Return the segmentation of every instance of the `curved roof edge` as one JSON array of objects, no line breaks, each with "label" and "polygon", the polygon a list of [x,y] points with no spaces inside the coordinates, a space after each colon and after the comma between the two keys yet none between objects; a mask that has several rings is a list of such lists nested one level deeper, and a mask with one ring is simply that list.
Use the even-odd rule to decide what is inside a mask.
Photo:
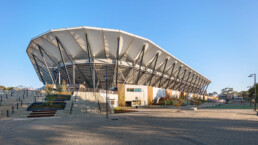
[{"label": "curved roof edge", "polygon": [[164,49],[149,39],[148,39],[144,37],[133,34],[122,30],[117,29],[103,28],[96,27],[84,26],[81,26],[77,27],[72,27],[56,29],[51,29],[41,34],[36,36],[31,39],[29,45],[27,46],[26,53],[30,45],[31,41],[32,41],[50,32],[61,31],[67,30],[80,29],[88,29],[86,28],[91,29],[101,30],[114,31],[122,32],[124,33],[132,36],[135,37],[145,40],[151,43],[169,55],[175,59],[180,62],[187,67],[191,69],[196,73],[210,82],[208,83],[211,83],[211,80],[210,80],[191,67],[189,66],[185,63],[170,53],[168,52]]}]

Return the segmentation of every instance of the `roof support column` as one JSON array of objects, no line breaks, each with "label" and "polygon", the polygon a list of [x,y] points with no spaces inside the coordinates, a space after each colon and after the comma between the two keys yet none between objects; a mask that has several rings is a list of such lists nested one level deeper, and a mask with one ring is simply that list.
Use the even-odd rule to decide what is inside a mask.
[{"label": "roof support column", "polygon": [[186,90],[187,88],[186,92],[189,92],[191,86],[195,76],[195,74],[192,74],[192,78],[189,84],[188,86],[187,84],[187,87]]},{"label": "roof support column", "polygon": [[202,89],[202,85],[204,81],[203,79],[202,79],[198,86],[197,94],[198,93],[199,94]]},{"label": "roof support column", "polygon": [[60,68],[58,68],[58,76],[59,86],[61,83],[61,75]]},{"label": "roof support column", "polygon": [[120,41],[120,37],[118,37],[117,51],[116,54],[116,71],[115,76],[116,74],[115,79],[115,84],[117,88],[118,73],[118,62],[120,58],[119,57],[119,49]]},{"label": "roof support column", "polygon": [[169,77],[168,80],[166,88],[167,89],[170,84],[171,81],[170,80],[173,74],[173,73],[175,66],[176,63],[173,63],[172,69]]},{"label": "roof support column", "polygon": [[168,58],[166,58],[164,67],[162,73],[162,75],[159,81],[159,87],[160,89],[162,79],[163,79],[165,68],[166,70],[167,61],[168,63]]},{"label": "roof support column", "polygon": [[192,84],[192,85],[189,86],[189,92],[192,92],[193,94],[192,90],[193,92],[194,85],[196,82],[198,78],[197,74],[195,77],[195,79]]},{"label": "roof support column", "polygon": [[33,58],[37,68],[38,72],[43,83],[45,86],[45,80],[44,80],[39,68],[39,67],[34,55],[32,53]]},{"label": "roof support column", "polygon": [[75,87],[75,80],[76,76],[75,71],[75,65],[73,63],[72,67],[73,65],[73,84]]},{"label": "roof support column", "polygon": [[198,91],[199,92],[201,88],[200,89],[200,84],[201,84],[203,80],[201,79],[197,85],[195,91],[198,95]]},{"label": "roof support column", "polygon": [[136,82],[137,85],[138,83],[138,82],[140,78],[141,69],[144,55],[145,50],[146,46],[145,44],[142,49],[140,63],[139,70]]},{"label": "roof support column", "polygon": [[[87,47],[86,46],[87,50],[88,60],[89,61],[90,69],[90,74],[92,74],[92,69],[91,58],[91,54],[89,46],[87,34],[85,34],[86,41]],[[93,75],[91,76],[92,78],[93,81]]]},{"label": "roof support column", "polygon": [[206,86],[206,84],[205,79],[201,85],[201,88],[198,93],[201,94],[202,94],[202,93]]},{"label": "roof support column", "polygon": [[190,70],[188,76],[188,77],[185,83],[184,87],[182,91],[185,91],[185,89],[190,78],[191,72]]},{"label": "roof support column", "polygon": [[185,75],[187,70],[185,69],[182,77],[179,85],[178,90],[180,91],[181,86]]},{"label": "roof support column", "polygon": [[149,84],[150,87],[151,85],[151,84],[154,73],[156,66],[159,55],[159,53],[157,53],[155,58],[155,62],[154,65],[150,79]]},{"label": "roof support column", "polygon": [[176,86],[177,82],[177,80],[179,76],[182,66],[180,66],[178,72],[178,73],[175,79],[175,83],[172,88],[173,90],[175,86]]},{"label": "roof support column", "polygon": [[202,93],[204,95],[209,85],[208,83]]},{"label": "roof support column", "polygon": [[[61,46],[69,59],[79,72],[83,77],[85,81],[89,86],[90,87],[92,87],[86,78],[81,71],[76,65],[72,59],[68,54],[62,44],[56,36],[57,43],[58,41],[58,46],[61,53],[62,54],[60,46],[61,44]],[[71,85],[71,81],[69,79],[69,81]],[[67,67],[66,70],[67,72]],[[68,72],[67,73],[68,75]]]},{"label": "roof support column", "polygon": [[200,85],[200,89],[198,93],[201,94],[201,93],[205,86],[205,81],[204,79]]},{"label": "roof support column", "polygon": [[56,42],[57,40],[58,47],[62,61],[65,68],[65,71],[69,82],[67,83],[71,84],[71,80],[69,75],[68,72],[67,67],[64,60],[63,55],[63,54],[60,47],[60,43],[57,37],[56,38]]},{"label": "roof support column", "polygon": [[133,61],[133,69],[132,67],[133,71],[133,86],[135,83],[135,63]]},{"label": "roof support column", "polygon": [[[58,69],[59,73],[61,69],[58,63],[53,60],[53,58],[51,58],[49,54],[44,50],[44,47],[43,49],[40,45],[36,44],[39,46],[40,46],[41,50],[43,54],[44,54],[54,63],[56,63],[54,64],[58,67],[59,71]],[[63,67],[62,69],[65,71]],[[61,84],[61,82],[58,83]],[[57,81],[57,78],[56,79]]]},{"label": "roof support column", "polygon": [[96,77],[95,77],[97,74],[97,82],[98,80],[97,84],[97,88],[98,87],[100,79],[97,72],[95,68],[94,57],[92,54],[92,53],[88,39],[88,36],[86,32],[85,36],[86,40],[86,45],[88,46],[86,46],[88,58],[90,68],[90,72],[93,86],[93,88],[96,88],[95,84],[96,82]]},{"label": "roof support column", "polygon": [[38,44],[39,51],[41,55],[41,56],[43,59],[45,66],[46,67],[52,82],[52,84],[54,84],[54,80],[52,74],[49,69],[48,65],[44,56],[41,49],[42,49]]},{"label": "roof support column", "polygon": [[201,78],[199,77],[198,81],[195,86],[193,91],[195,92],[193,93],[197,93],[199,82],[200,84]]}]

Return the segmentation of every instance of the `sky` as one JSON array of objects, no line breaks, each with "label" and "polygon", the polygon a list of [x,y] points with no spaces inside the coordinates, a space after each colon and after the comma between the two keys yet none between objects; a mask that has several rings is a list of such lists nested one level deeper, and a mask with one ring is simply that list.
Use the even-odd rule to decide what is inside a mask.
[{"label": "sky", "polygon": [[208,92],[216,91],[219,93],[223,87],[231,87],[238,91],[247,90],[247,87],[253,85],[253,78],[248,78],[249,73],[258,73],[258,0],[252,0],[164,0],[102,0],[85,0],[81,1],[75,0],[68,1],[64,0],[44,0],[40,1],[24,0],[1,0],[0,3],[0,63],[0,84],[8,87],[22,85],[37,88],[42,86],[30,61],[26,53],[26,49],[31,39],[32,38],[51,29],[82,26],[91,26],[96,27],[118,29],[144,37],[149,39],[212,81],[208,88]]}]

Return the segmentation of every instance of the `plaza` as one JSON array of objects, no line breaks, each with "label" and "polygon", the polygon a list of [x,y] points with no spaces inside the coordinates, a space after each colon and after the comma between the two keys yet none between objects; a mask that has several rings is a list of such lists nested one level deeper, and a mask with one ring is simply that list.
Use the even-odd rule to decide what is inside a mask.
[{"label": "plaza", "polygon": [[258,140],[258,119],[253,110],[249,109],[198,109],[198,111],[193,111],[186,107],[182,107],[182,112],[177,112],[175,108],[144,108],[136,109],[138,112],[119,114],[111,114],[108,120],[104,115],[73,116],[69,117],[36,119],[17,119],[6,121],[1,121],[0,126],[0,137],[1,143],[8,144],[58,144],[66,145],[71,144],[198,144],[202,145],[209,144],[233,144],[257,144]]}]

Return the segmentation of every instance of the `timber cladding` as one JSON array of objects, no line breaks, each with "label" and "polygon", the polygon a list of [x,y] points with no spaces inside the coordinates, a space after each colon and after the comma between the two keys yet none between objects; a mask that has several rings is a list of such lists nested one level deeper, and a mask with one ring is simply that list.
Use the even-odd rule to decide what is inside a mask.
[{"label": "timber cladding", "polygon": [[149,86],[148,87],[148,105],[152,105],[153,99],[153,87]]},{"label": "timber cladding", "polygon": [[166,89],[166,94],[170,95],[168,96],[171,97],[172,97],[172,90],[170,89]]},{"label": "timber cladding", "polygon": [[119,84],[119,82],[117,86],[118,92],[118,106],[125,106],[125,85],[123,84]]}]

